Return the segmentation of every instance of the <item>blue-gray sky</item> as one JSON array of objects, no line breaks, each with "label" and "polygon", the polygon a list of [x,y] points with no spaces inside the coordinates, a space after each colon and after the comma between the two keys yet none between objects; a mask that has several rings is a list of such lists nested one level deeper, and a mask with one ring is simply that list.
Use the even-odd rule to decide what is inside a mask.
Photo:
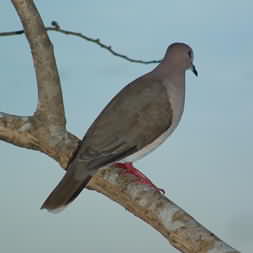
[{"label": "blue-gray sky", "polygon": [[[154,152],[136,164],[160,187],[165,189],[168,197],[186,210],[200,222],[228,243],[243,252],[251,252],[253,247],[253,205],[252,191],[253,165],[252,146],[253,74],[252,65],[253,49],[252,18],[253,2],[249,0],[235,1],[164,1],[118,1],[114,0],[106,1],[47,1],[37,0],[36,4],[46,24],[56,19],[62,27],[97,38],[110,45],[116,50],[135,58],[149,60],[161,58],[169,44],[176,41],[182,41],[191,45],[195,54],[195,63],[200,75],[196,79],[191,73],[187,73],[187,94],[185,112],[179,127],[167,142]],[[0,252],[85,252],[98,252],[102,251],[115,252],[141,251],[146,252],[176,252],[160,234],[116,204],[96,192],[84,191],[73,205],[58,215],[53,215],[39,209],[42,202],[62,177],[63,171],[56,162],[41,153],[18,148],[4,142],[0,142],[1,166],[0,189],[1,206]],[[80,39],[50,32],[50,37],[53,42],[62,83],[69,130],[81,138],[94,119],[110,99],[126,84],[156,66],[130,63],[115,57],[95,45]],[[1,45],[1,72],[0,111],[22,115],[29,115],[35,110],[37,99],[35,79],[30,50],[24,36],[0,37]],[[2,1],[0,8],[0,32],[21,29],[21,24],[10,1]]]}]

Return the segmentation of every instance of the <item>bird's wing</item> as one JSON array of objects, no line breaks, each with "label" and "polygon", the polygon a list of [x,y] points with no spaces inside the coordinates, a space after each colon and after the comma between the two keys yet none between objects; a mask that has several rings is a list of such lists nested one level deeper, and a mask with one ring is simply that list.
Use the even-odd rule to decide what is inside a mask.
[{"label": "bird's wing", "polygon": [[86,165],[85,167],[92,170],[122,159],[136,152],[152,142],[170,127],[173,118],[171,107],[166,89],[159,81],[144,77],[136,80],[121,90],[104,109],[91,126],[84,137],[74,160],[83,160]]},{"label": "bird's wing", "polygon": [[170,104],[166,90],[162,84],[157,81],[142,77],[127,86],[115,97],[112,100],[101,113],[88,130],[79,147],[64,177],[51,193],[41,207],[53,211],[60,210],[74,200],[83,189],[98,169],[109,164],[122,159],[136,152],[152,142],[170,127],[173,117]]}]

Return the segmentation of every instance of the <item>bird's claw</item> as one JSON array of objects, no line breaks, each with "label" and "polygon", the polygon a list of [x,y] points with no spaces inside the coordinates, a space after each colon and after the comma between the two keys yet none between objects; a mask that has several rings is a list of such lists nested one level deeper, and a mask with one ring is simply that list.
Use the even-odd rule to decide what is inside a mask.
[{"label": "bird's claw", "polygon": [[165,190],[162,189],[157,187],[157,186],[152,183],[152,181],[139,170],[132,165],[132,163],[115,163],[114,166],[120,168],[125,169],[120,173],[125,174],[131,174],[137,177],[138,179],[138,181],[137,182],[141,184],[145,184],[150,186],[156,190],[157,191],[163,193],[161,194],[165,194]]}]

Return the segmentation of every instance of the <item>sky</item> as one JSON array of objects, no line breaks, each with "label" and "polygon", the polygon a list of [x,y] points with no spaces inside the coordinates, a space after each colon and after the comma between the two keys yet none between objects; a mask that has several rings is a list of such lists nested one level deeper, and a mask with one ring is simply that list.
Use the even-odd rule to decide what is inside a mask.
[{"label": "sky", "polygon": [[[242,252],[251,252],[253,248],[253,199],[252,195],[253,161],[252,151],[253,107],[253,76],[252,63],[253,49],[252,16],[253,2],[249,0],[235,1],[185,1],[150,1],[142,0],[118,1],[114,0],[104,1],[93,0],[85,1],[48,1],[36,0],[36,4],[46,25],[55,20],[65,29],[83,33],[88,36],[99,39],[121,53],[137,59],[150,60],[161,59],[168,45],[176,41],[185,42],[194,49],[195,64],[199,73],[198,79],[191,72],[187,73],[186,103],[183,118],[175,132],[163,145],[136,164],[156,185],[166,190],[166,196],[188,212],[202,224],[226,242]],[[1,208],[0,245],[0,252],[62,252],[123,252],[176,252],[160,234],[117,204],[96,192],[85,190],[73,204],[62,213],[55,215],[40,210],[40,205],[65,173],[55,161],[41,153],[20,148],[0,141],[1,166],[0,189]],[[51,32],[50,37],[53,44],[62,84],[68,129],[81,138],[89,126],[112,97],[129,82],[153,69],[156,65],[146,65],[131,63],[111,55],[96,45],[78,38]],[[0,37],[1,49],[1,64],[0,111],[20,115],[29,115],[34,112],[37,102],[36,82],[30,50],[26,38],[22,36]],[[19,30],[22,26],[10,1],[0,1],[0,32]]]}]

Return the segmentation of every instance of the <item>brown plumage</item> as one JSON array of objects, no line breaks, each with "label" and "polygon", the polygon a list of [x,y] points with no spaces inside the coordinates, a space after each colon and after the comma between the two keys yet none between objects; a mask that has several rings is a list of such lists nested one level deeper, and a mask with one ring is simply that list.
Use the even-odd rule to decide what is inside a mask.
[{"label": "brown plumage", "polygon": [[[51,211],[63,208],[76,198],[99,168],[104,167],[116,162],[130,159],[130,161],[138,159],[155,148],[162,140],[152,147],[153,143],[167,132],[170,134],[176,126],[181,116],[184,102],[184,76],[186,69],[193,68],[192,59],[189,53],[192,50],[186,44],[178,43],[170,46],[163,61],[152,71],[129,84],[116,95],[100,114],[88,130],[75,156],[63,178],[43,204],[41,208],[45,208]],[[179,92],[180,99],[178,105],[176,104],[174,116],[172,101],[174,103],[170,98],[170,90],[174,95],[174,84]],[[173,73],[179,74],[180,78],[173,75]]]}]

